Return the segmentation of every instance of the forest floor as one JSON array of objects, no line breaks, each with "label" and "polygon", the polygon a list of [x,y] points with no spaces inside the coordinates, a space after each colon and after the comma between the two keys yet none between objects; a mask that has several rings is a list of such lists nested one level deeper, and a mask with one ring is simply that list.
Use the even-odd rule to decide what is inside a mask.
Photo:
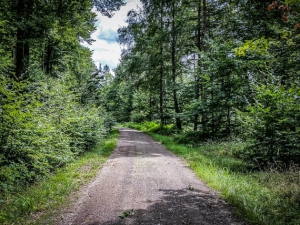
[{"label": "forest floor", "polygon": [[70,207],[63,209],[59,216],[55,219],[54,224],[69,225],[117,225],[121,224],[178,225],[190,225],[199,224],[208,225],[221,224],[240,225],[247,224],[234,216],[234,209],[228,205],[213,191],[206,186],[203,182],[196,178],[195,174],[189,169],[185,162],[167,150],[160,144],[156,142],[149,136],[139,131],[125,128],[119,128],[120,134],[117,147],[112,155],[97,175],[91,182],[80,189],[72,198]]}]

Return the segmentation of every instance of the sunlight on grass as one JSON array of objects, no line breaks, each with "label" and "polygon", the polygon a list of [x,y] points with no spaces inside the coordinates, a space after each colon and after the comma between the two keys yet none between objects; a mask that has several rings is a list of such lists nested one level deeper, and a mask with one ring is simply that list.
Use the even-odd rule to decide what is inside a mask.
[{"label": "sunlight on grass", "polygon": [[247,168],[247,164],[235,156],[237,151],[241,151],[245,144],[236,142],[218,143],[204,143],[197,147],[193,147],[176,144],[171,136],[164,136],[153,133],[148,133],[157,141],[163,144],[168,149],[179,156],[184,158],[192,170],[211,187],[219,192],[221,197],[237,209],[237,214],[242,218],[253,224],[267,224],[271,225],[288,224],[300,224],[300,181],[300,176],[299,172],[290,174],[284,173],[269,172],[251,171]]}]

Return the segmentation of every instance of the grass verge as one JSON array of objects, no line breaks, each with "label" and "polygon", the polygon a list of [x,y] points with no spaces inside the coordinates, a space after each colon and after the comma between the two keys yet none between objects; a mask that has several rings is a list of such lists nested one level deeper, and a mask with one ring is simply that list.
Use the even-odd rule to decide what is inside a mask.
[{"label": "grass verge", "polygon": [[234,206],[239,217],[244,219],[252,224],[283,225],[283,224],[300,225],[300,176],[299,167],[291,168],[288,172],[268,171],[251,171],[246,163],[237,157],[238,153],[242,151],[246,143],[238,142],[218,142],[204,143],[197,147],[177,144],[171,135],[166,136],[147,131],[147,127],[141,125],[137,126],[131,125],[131,127],[145,131],[157,141],[163,144],[168,150],[185,159],[192,170],[213,189],[219,192],[221,197]]},{"label": "grass verge", "polygon": [[195,148],[191,148],[174,143],[173,138],[152,133],[149,133],[153,138],[161,143],[174,153],[186,160],[192,170],[212,188],[220,192],[220,195],[232,205],[236,207],[238,215],[243,218],[254,224],[266,224],[273,225],[294,224],[292,225],[300,224],[300,194],[300,174],[292,171],[284,173],[272,172],[255,172],[247,171],[247,165],[240,160],[231,157],[227,152],[234,152],[236,148],[241,148],[243,144],[239,143],[207,143]]},{"label": "grass verge", "polygon": [[34,185],[23,192],[6,195],[4,201],[0,204],[0,224],[8,225],[17,224],[44,224],[43,221],[50,217],[52,213],[66,203],[69,195],[73,192],[79,189],[80,186],[93,178],[99,169],[100,169],[111,154],[115,147],[118,137],[119,132],[117,130],[113,130],[109,136],[97,147],[93,150],[85,154],[72,163],[68,164],[66,167],[62,168],[48,178]]}]

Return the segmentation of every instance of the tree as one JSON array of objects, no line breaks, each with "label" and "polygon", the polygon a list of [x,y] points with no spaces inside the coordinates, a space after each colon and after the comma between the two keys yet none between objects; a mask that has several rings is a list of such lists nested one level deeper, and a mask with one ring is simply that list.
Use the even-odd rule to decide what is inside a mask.
[{"label": "tree", "polygon": [[110,69],[108,65],[106,64],[103,68],[103,73],[106,74],[110,73]]},{"label": "tree", "polygon": [[[260,155],[269,163],[272,157],[290,163],[291,158],[287,157],[287,151],[294,152],[293,157],[298,158],[296,148],[287,147],[283,158],[273,157],[278,146],[284,150],[283,144],[289,140],[294,144],[297,139],[298,115],[293,117],[279,105],[283,104],[280,99],[284,96],[289,100],[286,109],[296,107],[298,96],[298,90],[294,84],[299,82],[299,29],[298,25],[299,19],[297,1],[287,1],[283,3],[265,1],[210,1],[206,0],[184,1],[152,1],[142,1],[142,6],[140,10],[131,10],[128,14],[128,26],[119,29],[119,41],[125,47],[116,81],[122,88],[127,87],[125,106],[131,120],[138,122],[145,120],[159,120],[161,126],[172,122],[180,130],[186,131],[186,141],[191,139],[195,142],[227,138],[233,135],[239,135],[249,128],[249,133],[243,137],[249,138],[253,144],[251,150],[255,156]],[[263,129],[252,121],[258,118],[260,122],[264,121]],[[280,111],[281,115],[279,121],[273,117]],[[274,110],[274,114],[264,111],[270,107]],[[276,133],[277,131],[285,141],[281,142]],[[243,126],[248,119],[254,123]],[[296,124],[282,122],[286,119]],[[238,120],[237,111],[242,119]],[[294,93],[295,98],[288,93]]]},{"label": "tree", "polygon": [[[93,3],[104,14],[111,16],[113,11],[120,8],[124,1],[54,0],[50,2],[45,0],[20,0],[16,1],[1,1],[0,16],[0,194],[4,196],[6,192],[20,190],[35,182],[39,178],[44,177],[58,168],[70,162],[85,151],[89,151],[94,145],[102,140],[111,127],[113,119],[109,118],[107,112],[99,106],[99,94],[102,82],[98,75],[98,71],[91,58],[91,52],[80,44],[84,41],[90,43],[90,36],[94,29],[95,15],[92,11]],[[90,91],[93,95],[85,97],[85,93],[89,88],[90,81],[94,82]],[[107,66],[105,71],[110,72]]]},{"label": "tree", "polygon": [[94,30],[94,25],[95,15],[91,10],[93,6],[103,14],[110,17],[113,15],[113,11],[117,10],[126,3],[122,0],[109,1],[93,0],[86,0],[82,1],[74,0],[69,0],[65,1],[59,0],[55,0],[50,5],[48,1],[40,0],[19,0],[6,2],[3,6],[2,17],[4,21],[7,21],[7,35],[10,42],[5,44],[8,46],[14,46],[13,50],[14,64],[14,72],[12,76],[16,80],[24,80],[30,77],[29,65],[36,63],[31,61],[34,56],[33,52],[40,52],[42,61],[42,67],[47,74],[52,74],[54,64],[59,62],[59,58],[62,52],[66,52],[63,48],[68,46],[72,47],[72,43],[76,42],[74,39],[78,41],[84,41],[91,43],[90,35]]}]

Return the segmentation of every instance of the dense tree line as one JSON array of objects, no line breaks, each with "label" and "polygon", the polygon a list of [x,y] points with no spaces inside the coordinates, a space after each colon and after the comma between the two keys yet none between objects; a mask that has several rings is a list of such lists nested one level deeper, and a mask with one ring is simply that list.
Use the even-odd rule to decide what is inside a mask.
[{"label": "dense tree line", "polygon": [[90,51],[80,44],[84,42],[91,43],[90,35],[95,29],[94,24],[96,15],[92,10],[93,6],[103,14],[109,17],[125,3],[121,0],[108,1],[104,0],[15,0],[8,1],[1,0],[0,15],[0,193],[24,187],[47,175],[51,172],[71,161],[77,156],[90,149],[106,135],[111,126],[111,118],[107,112],[96,104],[98,98],[97,94],[103,85],[103,76],[109,74],[109,68],[103,71],[96,67],[92,61]]},{"label": "dense tree line", "polygon": [[91,59],[91,52],[80,44],[84,42],[92,43],[90,36],[94,29],[95,16],[92,7],[109,17],[125,3],[121,0],[18,0],[1,1],[0,12],[0,193],[31,184],[88,150],[106,135],[114,120],[139,122],[148,121],[158,121],[162,126],[173,124],[173,133],[179,133],[177,140],[182,143],[196,144],[200,142],[235,137],[243,138],[249,145],[240,155],[260,168],[272,164],[287,166],[293,163],[300,163],[300,91],[299,79],[300,5],[298,0],[274,1],[235,0],[231,1],[189,0],[141,0],[141,8],[128,12],[127,26],[119,29],[118,40],[123,48],[122,58],[113,76],[107,66],[96,68]]},{"label": "dense tree line", "polygon": [[287,165],[300,162],[300,135],[299,131],[300,115],[299,107],[300,91],[299,87],[300,31],[299,1],[230,1],[195,0],[191,1],[165,0],[141,0],[141,8],[128,13],[127,26],[120,28],[118,40],[123,47],[122,59],[116,71],[116,76],[105,93],[108,109],[120,121],[159,121],[161,125],[174,124],[174,129],[182,134],[179,141],[187,143],[234,137],[244,138],[250,146],[241,154],[257,166],[262,167],[270,164]]}]

